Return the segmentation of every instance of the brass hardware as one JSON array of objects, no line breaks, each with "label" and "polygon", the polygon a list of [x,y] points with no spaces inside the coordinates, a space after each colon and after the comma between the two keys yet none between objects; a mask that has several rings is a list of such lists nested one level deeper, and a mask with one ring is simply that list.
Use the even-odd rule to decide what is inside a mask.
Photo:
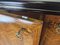
[{"label": "brass hardware", "polygon": [[24,36],[22,34],[25,32],[29,34],[31,34],[31,32],[30,32],[25,28],[21,28],[16,34],[17,37],[21,39],[20,37]]},{"label": "brass hardware", "polygon": [[59,22],[56,26],[56,31],[59,35],[60,33],[60,24]]}]

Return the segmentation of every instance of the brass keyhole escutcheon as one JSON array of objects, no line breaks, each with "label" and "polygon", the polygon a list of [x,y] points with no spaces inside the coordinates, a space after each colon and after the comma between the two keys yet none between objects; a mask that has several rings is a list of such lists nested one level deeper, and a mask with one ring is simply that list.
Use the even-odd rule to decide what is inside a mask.
[{"label": "brass keyhole escutcheon", "polygon": [[22,37],[24,32],[29,33],[27,34],[32,34],[32,32],[30,32],[25,28],[21,28],[16,34],[17,37],[21,39],[24,37]]}]

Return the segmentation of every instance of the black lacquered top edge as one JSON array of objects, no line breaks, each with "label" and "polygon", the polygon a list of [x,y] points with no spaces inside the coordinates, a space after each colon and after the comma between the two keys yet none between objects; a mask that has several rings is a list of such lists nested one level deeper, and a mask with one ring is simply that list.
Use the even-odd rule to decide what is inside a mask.
[{"label": "black lacquered top edge", "polygon": [[[25,11],[31,11],[31,12],[54,12],[54,13],[58,13],[58,14],[60,13],[60,2],[46,2],[47,1],[35,2],[35,1],[30,1],[29,3],[28,1],[21,1],[19,3],[22,3],[22,4],[19,4],[20,6],[16,6],[16,7],[23,7],[19,9],[16,9],[17,11],[24,11],[25,10]],[[2,8],[0,7],[1,9],[14,10],[9,8]],[[12,2],[18,2],[18,1],[12,1]],[[11,2],[11,1],[7,1],[7,2]],[[8,3],[8,7],[10,3]],[[0,5],[2,4],[0,3]],[[20,5],[23,5],[23,6]],[[14,11],[15,11],[15,8]],[[12,6],[10,5],[10,6]],[[1,2],[1,1],[0,1]],[[6,2],[6,1],[5,2]],[[18,4],[17,4],[18,5]],[[14,5],[13,5],[14,6]]]}]

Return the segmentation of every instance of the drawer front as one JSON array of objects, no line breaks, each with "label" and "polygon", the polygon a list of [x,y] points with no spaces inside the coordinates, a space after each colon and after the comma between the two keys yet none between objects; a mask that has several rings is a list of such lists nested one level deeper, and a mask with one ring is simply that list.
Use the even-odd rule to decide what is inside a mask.
[{"label": "drawer front", "polygon": [[44,24],[42,36],[41,43],[41,45],[60,45],[60,16],[50,15],[46,15],[44,19]]},{"label": "drawer front", "polygon": [[[5,23],[4,22],[2,23],[2,22],[0,22],[0,45],[38,45],[39,44],[39,40],[40,40],[40,33],[41,33],[42,25],[43,24],[42,21],[39,21],[39,22],[33,22],[32,24],[28,24],[28,23],[24,22],[26,20],[22,21],[20,18],[19,20],[17,19],[18,21],[14,22],[14,23],[6,23],[6,22]],[[1,19],[1,16],[0,16]],[[4,19],[4,18],[3,19]],[[15,19],[15,18],[14,18]],[[4,20],[3,20],[4,21]],[[8,21],[8,20],[7,20]]]}]

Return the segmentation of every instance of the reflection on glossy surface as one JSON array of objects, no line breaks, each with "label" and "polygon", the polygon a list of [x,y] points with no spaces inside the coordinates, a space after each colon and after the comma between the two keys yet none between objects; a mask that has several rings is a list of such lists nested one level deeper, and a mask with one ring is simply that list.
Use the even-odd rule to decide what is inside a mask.
[{"label": "reflection on glossy surface", "polygon": [[12,18],[14,17],[11,17],[0,14],[0,22],[11,23],[11,22],[15,22],[16,19]]},{"label": "reflection on glossy surface", "polygon": [[0,22],[1,22],[5,23],[3,22],[8,23],[12,23],[18,21],[18,22],[22,22],[28,24],[32,24],[33,22],[21,19],[18,19],[11,17],[4,15],[0,14]]}]

